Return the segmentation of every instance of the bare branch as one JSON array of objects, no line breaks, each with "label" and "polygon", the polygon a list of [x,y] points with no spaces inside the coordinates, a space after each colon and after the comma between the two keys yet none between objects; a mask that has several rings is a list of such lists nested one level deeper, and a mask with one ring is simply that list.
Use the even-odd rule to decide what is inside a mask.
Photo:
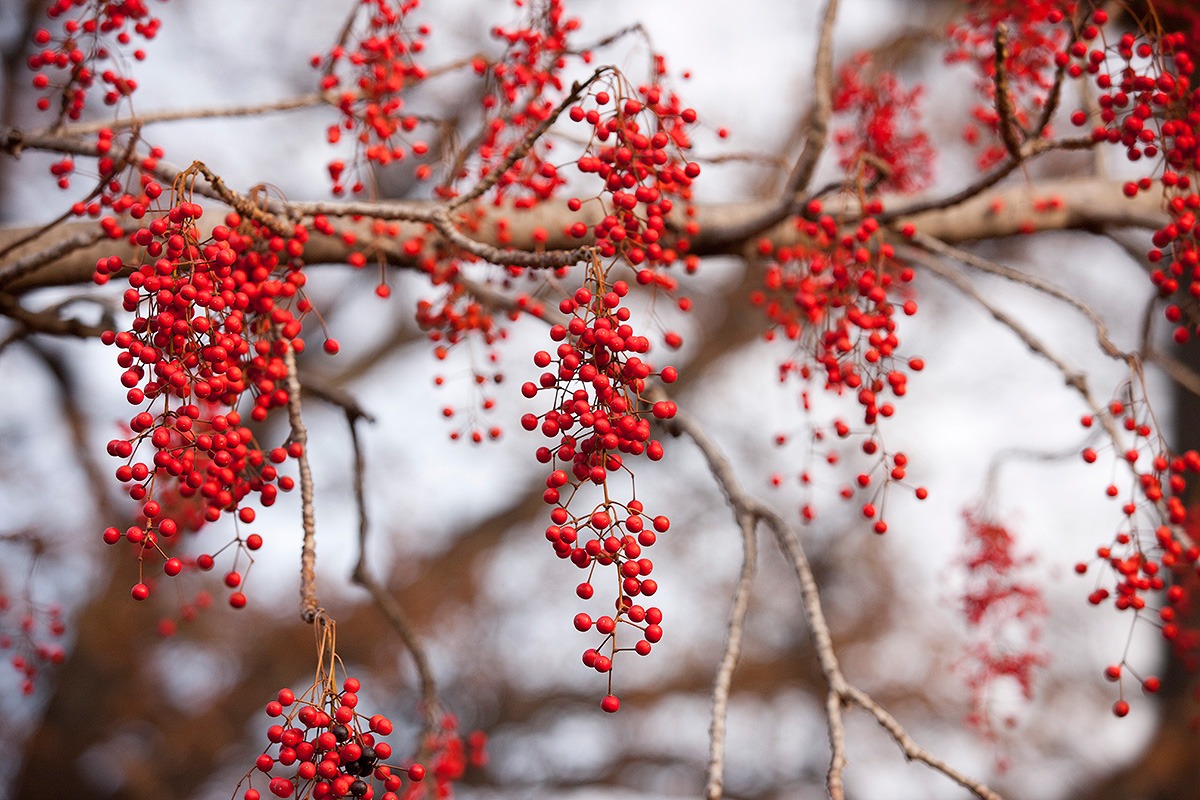
[{"label": "bare branch", "polygon": [[832,50],[832,40],[838,9],[838,0],[827,0],[822,20],[813,72],[813,99],[806,114],[804,142],[800,155],[789,176],[784,194],[790,204],[793,198],[808,187],[825,145],[832,108],[833,57]]},{"label": "bare branch", "polygon": [[6,316],[17,322],[22,327],[21,335],[31,332],[62,336],[70,336],[78,338],[94,338],[99,336],[107,329],[103,326],[92,325],[73,318],[61,317],[56,308],[39,311],[30,310],[20,304],[17,299],[6,293],[0,291],[0,315]]},{"label": "bare branch", "polygon": [[1019,163],[1023,160],[1022,146],[1018,132],[1019,128],[1014,109],[1007,78],[1008,40],[1008,30],[1006,25],[998,24],[994,33],[994,54],[993,58],[995,107],[998,115],[998,126],[1001,138],[1014,164]]},{"label": "bare branch", "polygon": [[353,488],[359,522],[358,527],[359,555],[351,577],[353,581],[367,590],[373,602],[399,637],[412,658],[418,675],[424,722],[421,740],[423,748],[433,732],[441,725],[440,701],[433,671],[421,640],[411,625],[398,601],[371,573],[368,566],[367,541],[370,526],[365,497],[365,462],[357,427],[359,420],[373,421],[352,397],[347,404],[332,395],[326,395],[325,399],[340,405],[345,413],[354,455]]},{"label": "bare branch", "polygon": [[[983,800],[1001,800],[1001,796],[981,782],[967,776],[919,746],[896,720],[865,692],[849,683],[842,672],[834,647],[815,577],[799,537],[777,513],[747,493],[738,480],[731,464],[705,430],[687,412],[679,411],[668,424],[671,430],[687,435],[699,448],[716,480],[737,516],[750,515],[766,524],[787,556],[799,583],[805,616],[809,626],[818,662],[829,688],[827,703],[827,723],[831,747],[831,763],[827,778],[827,789],[832,800],[843,800],[842,769],[845,763],[844,732],[841,714],[841,704],[854,703],[872,714],[889,733],[908,758],[921,761],[970,791]],[[650,393],[654,400],[665,399],[665,393],[656,386]]]},{"label": "bare branch", "polygon": [[1097,311],[1074,295],[1059,287],[1038,277],[990,260],[965,250],[948,245],[918,231],[911,239],[914,243],[927,250],[953,259],[969,267],[1034,289],[1041,293],[1066,303],[1080,312],[1090,321],[1095,330],[1097,341],[1103,352],[1110,357],[1130,363],[1134,356],[1123,351],[1112,342],[1106,322]]},{"label": "bare branch", "polygon": [[315,518],[313,500],[313,481],[307,448],[308,434],[301,415],[301,399],[302,389],[298,374],[294,349],[291,342],[287,342],[284,351],[284,359],[287,371],[286,382],[288,397],[288,413],[291,430],[290,441],[300,445],[300,454],[297,459],[299,467],[301,496],[303,537],[301,559],[301,616],[306,622],[314,623],[323,612],[317,600],[315,585]]},{"label": "bare branch", "polygon": [[756,537],[757,517],[753,513],[741,512],[739,518],[743,542],[743,559],[730,613],[725,650],[714,682],[710,731],[710,753],[708,762],[705,793],[708,800],[721,800],[723,789],[726,723],[727,710],[733,674],[741,653],[741,645],[746,615],[749,607],[750,591],[755,572],[757,555]]}]

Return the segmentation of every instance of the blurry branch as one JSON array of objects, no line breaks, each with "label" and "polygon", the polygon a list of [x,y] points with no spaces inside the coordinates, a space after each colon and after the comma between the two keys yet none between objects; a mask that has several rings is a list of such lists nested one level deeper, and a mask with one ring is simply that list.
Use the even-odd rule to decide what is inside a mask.
[{"label": "blurry branch", "polygon": [[100,336],[109,326],[105,324],[93,325],[74,318],[62,316],[63,307],[69,303],[60,303],[40,311],[31,310],[22,306],[16,298],[0,290],[0,316],[6,316],[18,323],[18,328],[0,342],[0,350],[4,349],[10,342],[26,336],[30,333],[35,333],[82,338],[91,338]]},{"label": "blurry branch", "polygon": [[[22,257],[0,267],[0,288],[6,287],[11,283],[35,272],[44,265],[61,259],[82,248],[86,248],[106,238],[107,234],[97,225],[89,225],[69,236],[58,240],[45,249],[27,254]],[[5,252],[0,252],[0,259],[8,253],[48,232],[51,226],[42,226],[13,241],[4,248]]]},{"label": "blurry branch", "polygon": [[910,240],[926,250],[952,259],[974,269],[1023,285],[1069,305],[1085,316],[1093,326],[1098,344],[1103,352],[1112,358],[1132,363],[1134,356],[1121,350],[1111,340],[1106,322],[1097,311],[1074,295],[1059,287],[1038,277],[990,260],[965,250],[953,247],[918,231]]},{"label": "blurry branch", "polygon": [[813,70],[813,98],[805,117],[804,139],[801,152],[789,176],[783,195],[789,206],[796,196],[807,188],[825,146],[832,109],[833,58],[832,42],[838,9],[838,0],[827,0],[822,20]]},{"label": "blurry branch", "polygon": [[1019,147],[1019,158],[1010,158],[994,169],[962,189],[946,197],[917,201],[895,207],[878,216],[880,223],[887,223],[931,211],[955,209],[997,184],[1029,159],[1046,152],[1065,150],[1095,149],[1097,145],[1090,136],[1056,139],[1033,138]]},{"label": "blurry branch", "polygon": [[[258,116],[309,108],[324,104],[336,106],[348,96],[355,100],[364,99],[368,95],[360,89],[343,91],[333,90],[314,92],[274,101],[230,106],[204,106],[192,108],[160,110],[104,122],[83,123],[59,127],[56,132],[64,136],[87,136],[97,134],[102,128],[115,131],[161,123]],[[428,69],[420,82],[461,69],[471,64],[477,54]],[[410,88],[419,81],[415,81],[405,88]]]},{"label": "blurry branch", "polygon": [[1078,458],[1082,447],[1073,446],[1067,449],[1045,450],[1013,447],[1000,450],[993,455],[987,469],[981,493],[985,503],[996,495],[1000,472],[1005,465],[1015,462],[1054,463]]},{"label": "blurry branch", "polygon": [[[890,735],[908,759],[921,761],[970,791],[982,800],[1001,800],[1001,796],[984,784],[966,775],[917,744],[895,718],[868,694],[850,683],[842,672],[822,604],[814,573],[799,537],[778,513],[747,493],[740,483],[731,463],[701,425],[687,413],[682,411],[666,423],[673,432],[686,435],[696,444],[739,521],[747,518],[762,522],[772,531],[778,544],[789,560],[799,582],[804,611],[811,633],[819,665],[827,684],[826,709],[831,758],[827,779],[827,789],[831,800],[845,800],[842,771],[846,762],[842,710],[845,705],[856,705],[872,715]],[[665,399],[665,393],[658,389],[651,392],[653,400]]]},{"label": "blurry branch", "polygon": [[998,117],[998,126],[1001,138],[1014,163],[1019,163],[1023,158],[1021,140],[1018,132],[1019,127],[1008,82],[1006,63],[1009,55],[1007,25],[999,24],[995,29],[993,41],[994,49],[993,61],[994,73],[993,77],[995,105]]},{"label": "blurry branch", "polygon": [[86,402],[81,393],[76,374],[63,356],[27,338],[24,342],[25,347],[37,356],[45,366],[57,389],[61,413],[60,419],[65,421],[70,435],[74,457],[78,458],[98,513],[104,519],[114,519],[119,514],[108,492],[109,479],[106,471],[95,457],[95,448],[89,438],[89,422],[85,409]]},{"label": "blurry branch", "polygon": [[297,459],[299,467],[301,496],[303,537],[301,559],[301,616],[306,622],[315,623],[322,612],[317,599],[315,585],[315,518],[313,500],[313,482],[307,446],[308,436],[302,417],[302,389],[298,374],[294,348],[291,342],[286,342],[284,350],[284,359],[287,371],[286,382],[288,397],[287,408],[291,429],[290,442],[300,445],[300,454]]},{"label": "blurry branch", "polygon": [[712,717],[710,727],[710,750],[706,776],[705,797],[709,800],[719,800],[723,795],[723,781],[727,711],[733,674],[741,654],[741,645],[756,565],[757,554],[756,539],[757,518],[752,513],[740,512],[737,517],[743,540],[743,560],[733,599],[727,631],[726,647],[714,683],[712,695]]},{"label": "blurry branch", "polygon": [[[1092,394],[1085,374],[1069,365],[1064,359],[1055,353],[1038,337],[1022,323],[987,299],[960,273],[944,264],[938,259],[916,248],[902,245],[896,250],[904,258],[911,258],[920,263],[922,267],[951,284],[967,297],[977,303],[997,321],[1014,333],[1030,350],[1055,366],[1062,375],[1065,383],[1079,393],[1090,410],[1111,426],[1111,422]],[[1115,439],[1120,439],[1119,435],[1114,426],[1110,432]]]},{"label": "blurry branch", "polygon": [[1149,349],[1144,355],[1145,360],[1160,367],[1169,378],[1181,387],[1200,398],[1200,374],[1180,360],[1169,354],[1156,349]]}]

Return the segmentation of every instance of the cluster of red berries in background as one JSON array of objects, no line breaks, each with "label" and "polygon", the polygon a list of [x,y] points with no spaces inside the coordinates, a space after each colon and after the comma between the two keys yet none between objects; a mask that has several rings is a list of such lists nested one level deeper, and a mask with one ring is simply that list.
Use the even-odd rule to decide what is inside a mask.
[{"label": "cluster of red berries in background", "polygon": [[919,102],[922,95],[922,87],[906,90],[893,73],[875,67],[869,54],[861,54],[840,70],[838,83],[832,97],[832,106],[837,115],[836,122],[849,118],[847,125],[834,128],[833,139],[838,149],[840,167],[857,182],[880,192],[914,193],[927,188],[933,179],[934,148],[920,124]]},{"label": "cluster of red berries in background", "polygon": [[392,756],[392,747],[381,738],[393,733],[393,723],[386,717],[377,713],[368,717],[359,710],[360,681],[347,677],[339,691],[327,681],[320,681],[299,698],[291,689],[281,689],[276,699],[267,704],[265,711],[271,723],[266,732],[269,745],[256,761],[255,767],[238,786],[247,785],[241,800],[259,800],[263,795],[254,785],[256,776],[265,776],[270,794],[280,798],[296,797],[305,800],[349,797],[364,800],[399,800],[405,777],[414,783],[425,779],[426,769],[419,763],[400,769],[387,763]]},{"label": "cluster of red berries in background", "polygon": [[46,666],[62,664],[65,658],[65,651],[59,642],[66,630],[61,607],[54,605],[43,607],[36,604],[28,594],[18,598],[0,592],[0,656],[6,657],[18,676],[22,694],[33,694],[39,669]]},{"label": "cluster of red berries in background", "polygon": [[1045,130],[1032,130],[1040,120],[1066,45],[1073,40],[1070,25],[1078,4],[1061,0],[976,0],[970,3],[962,19],[950,25],[947,31],[954,46],[946,55],[946,63],[970,63],[978,72],[977,87],[984,100],[972,107],[971,113],[978,124],[968,124],[962,133],[968,144],[981,143],[980,125],[988,135],[978,159],[979,166],[984,169],[996,165],[1007,156],[1006,147],[999,142],[1001,121],[996,102],[995,35],[1000,26],[1006,26],[1009,44],[1004,61],[1006,85],[1014,116],[1013,122],[1030,135],[1041,136]]},{"label": "cluster of red berries in background", "polygon": [[[1047,655],[1040,646],[1042,627],[1048,614],[1042,592],[1034,578],[1026,573],[1034,560],[1032,556],[1018,554],[1015,536],[1003,525],[987,520],[978,510],[964,513],[967,530],[965,551],[961,558],[966,580],[958,599],[962,616],[972,633],[972,642],[964,655],[955,665],[970,691],[971,701],[968,723],[985,738],[995,742],[998,733],[992,711],[993,686],[1001,681],[1013,681],[1027,701],[1032,698],[1037,670],[1048,663]],[[1012,727],[1016,721],[1007,718],[1003,726]]]},{"label": "cluster of red berries in background", "polygon": [[[131,265],[123,300],[125,310],[134,315],[130,329],[105,333],[101,340],[116,348],[129,404],[142,409],[129,419],[130,437],[110,440],[108,453],[124,462],[115,475],[140,506],[140,520],[125,530],[107,528],[103,538],[112,545],[124,539],[134,546],[140,565],[161,559],[165,575],[178,575],[186,564],[166,550],[184,528],[171,509],[196,497],[201,522],[214,522],[229,513],[244,525],[255,522],[254,496],[263,507],[274,504],[278,491],[292,489],[294,479],[279,474],[280,464],[303,453],[296,441],[271,449],[262,448],[238,411],[244,397],[253,397],[248,417],[257,423],[288,403],[286,351],[302,351],[301,320],[292,311],[307,312],[310,303],[301,295],[305,276],[299,269],[307,229],[297,226],[291,236],[283,237],[232,213],[205,235],[199,225],[204,210],[196,203],[180,200],[129,237],[146,254],[143,263]],[[128,269],[116,256],[99,260],[96,269],[99,282]],[[246,604],[237,570],[226,576],[234,607]],[[261,536],[236,536],[239,552],[257,550]],[[132,594],[141,600],[150,594],[149,577],[142,572]],[[198,567],[211,569],[211,556],[200,556]]]},{"label": "cluster of red berries in background", "polygon": [[[132,43],[134,34],[146,40],[154,39],[161,22],[149,12],[149,4],[143,0],[54,0],[46,11],[51,20],[64,19],[61,33],[56,34],[46,29],[38,29],[33,36],[34,43],[42,49],[29,57],[28,65],[35,73],[32,87],[44,93],[36,102],[38,110],[49,111],[56,96],[60,101],[60,119],[79,120],[86,105],[88,92],[99,80],[104,89],[104,104],[115,105],[137,89],[137,80],[124,74],[118,50]],[[145,51],[136,48],[131,55],[138,61],[145,59]],[[100,63],[110,64],[96,75]]]},{"label": "cluster of red berries in background", "polygon": [[[662,445],[652,437],[652,420],[668,420],[675,415],[675,404],[665,399],[652,403],[644,397],[652,376],[671,384],[678,375],[672,366],[658,371],[641,357],[651,348],[648,338],[636,334],[629,323],[630,311],[621,304],[630,289],[624,281],[606,284],[606,272],[598,262],[591,267],[586,285],[561,302],[559,311],[570,316],[568,323],[551,327],[550,338],[560,343],[553,354],[542,350],[534,355],[534,364],[544,370],[537,382],[525,382],[521,393],[530,399],[545,391],[554,394],[554,407],[539,417],[531,413],[522,417],[522,426],[529,431],[538,430],[554,444],[537,449],[538,461],[551,467],[543,500],[553,507],[546,535],[558,556],[587,571],[587,579],[576,588],[579,597],[586,600],[594,596],[598,566],[615,569],[614,614],[593,620],[585,613],[574,618],[579,631],[594,629],[604,637],[600,646],[584,653],[585,665],[610,674],[615,653],[629,648],[644,656],[661,637],[661,611],[636,605],[634,598],[656,594],[658,584],[650,576],[654,564],[642,554],[671,524],[666,516],[649,517],[635,496],[624,502],[617,499],[615,476],[628,475],[632,492],[631,460],[643,456],[655,462],[663,457]],[[633,648],[619,647],[617,631],[623,624],[641,635]],[[604,708],[614,712],[619,704],[611,691],[611,673]]]},{"label": "cluster of red berries in background", "polygon": [[[312,65],[323,70],[319,88],[327,92],[340,92],[336,103],[343,119],[327,128],[327,139],[332,145],[340,141],[344,130],[353,136],[355,151],[353,163],[363,162],[383,166],[413,156],[420,157],[429,153],[425,142],[407,140],[420,124],[419,116],[409,113],[405,107],[404,91],[425,78],[426,71],[414,58],[423,51],[429,28],[424,25],[413,27],[405,24],[407,16],[419,6],[419,0],[368,0],[358,5],[354,13],[366,18],[363,27],[348,27],[350,41],[337,42],[327,57],[313,56]],[[335,196],[345,192],[346,162],[335,158],[328,166]],[[365,187],[362,179],[355,179],[350,186],[351,193],[361,193]],[[427,178],[430,174],[428,165],[422,165],[417,172],[418,178]]]}]

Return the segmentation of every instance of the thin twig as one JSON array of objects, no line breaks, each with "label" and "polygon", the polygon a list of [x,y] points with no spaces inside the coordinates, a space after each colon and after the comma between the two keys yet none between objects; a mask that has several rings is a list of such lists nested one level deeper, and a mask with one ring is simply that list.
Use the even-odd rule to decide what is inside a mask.
[{"label": "thin twig", "polygon": [[421,744],[422,750],[441,724],[442,716],[436,681],[430,662],[420,638],[412,627],[398,601],[370,572],[368,565],[367,542],[370,526],[365,497],[365,461],[357,427],[359,421],[373,419],[363,411],[356,401],[346,404],[332,400],[343,408],[350,434],[354,456],[353,485],[355,502],[358,514],[358,558],[352,574],[352,580],[368,592],[376,606],[400,639],[412,658],[417,672],[422,701],[423,725]]},{"label": "thin twig", "polygon": [[727,711],[733,674],[740,657],[745,621],[749,606],[750,592],[755,572],[757,555],[756,538],[757,517],[753,513],[743,512],[739,516],[743,542],[743,559],[730,613],[725,650],[714,682],[710,731],[710,753],[706,776],[706,787],[705,792],[707,800],[720,800],[723,791],[726,725]]},{"label": "thin twig", "polygon": [[948,257],[974,269],[1032,288],[1046,295],[1066,303],[1080,312],[1090,321],[1094,329],[1099,346],[1107,356],[1130,363],[1133,356],[1117,347],[1111,340],[1106,322],[1098,312],[1085,302],[1058,286],[1038,277],[990,260],[960,248],[954,247],[918,231],[911,239],[914,243],[927,250]]},{"label": "thin twig", "polygon": [[614,69],[608,65],[597,68],[586,80],[574,82],[569,93],[559,104],[552,113],[535,126],[501,163],[495,167],[474,186],[468,191],[449,202],[446,208],[451,211],[480,197],[496,184],[513,165],[527,154],[533,146],[557,120],[563,111],[570,105],[578,100],[584,90],[595,82],[601,75]]},{"label": "thin twig", "polygon": [[313,623],[323,611],[318,603],[315,585],[315,519],[313,499],[313,482],[307,449],[308,434],[301,415],[301,399],[302,389],[298,374],[294,348],[290,341],[285,343],[284,354],[288,400],[287,406],[291,430],[290,441],[300,445],[300,454],[297,460],[299,465],[302,513],[303,540],[301,558],[301,616],[306,622]]}]

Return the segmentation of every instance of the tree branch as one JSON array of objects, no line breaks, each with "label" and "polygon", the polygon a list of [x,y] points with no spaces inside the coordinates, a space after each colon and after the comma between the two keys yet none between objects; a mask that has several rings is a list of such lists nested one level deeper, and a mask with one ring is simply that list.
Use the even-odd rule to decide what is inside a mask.
[{"label": "tree branch", "polygon": [[756,536],[757,518],[753,513],[741,512],[738,519],[743,541],[743,560],[732,603],[724,653],[714,682],[710,731],[710,750],[707,772],[705,793],[707,800],[720,800],[723,792],[726,724],[727,710],[733,674],[740,656],[745,620],[749,606],[750,592],[755,572],[757,555]]},{"label": "tree branch", "polygon": [[285,342],[284,359],[287,371],[286,380],[288,395],[287,407],[291,430],[290,441],[300,445],[301,451],[297,460],[299,465],[303,532],[301,560],[301,618],[313,624],[323,612],[318,603],[315,585],[315,518],[313,500],[313,482],[307,447],[308,434],[302,419],[301,408],[302,389],[298,374],[294,349],[291,342]]},{"label": "tree branch", "polygon": [[[909,759],[921,761],[970,791],[983,800],[1001,800],[1001,796],[981,782],[969,777],[919,746],[893,716],[880,706],[870,695],[848,682],[842,671],[835,650],[814,574],[799,537],[776,512],[747,493],[738,480],[731,464],[705,430],[686,412],[680,411],[667,423],[670,430],[687,435],[701,451],[713,475],[738,519],[747,514],[763,522],[774,534],[781,549],[787,556],[799,583],[805,616],[811,633],[819,665],[829,688],[827,700],[827,723],[831,747],[831,761],[827,779],[827,789],[832,800],[845,800],[841,772],[845,763],[844,730],[842,724],[841,705],[850,703],[858,705],[877,719]],[[666,394],[656,386],[650,393],[653,400],[665,399]]]}]

